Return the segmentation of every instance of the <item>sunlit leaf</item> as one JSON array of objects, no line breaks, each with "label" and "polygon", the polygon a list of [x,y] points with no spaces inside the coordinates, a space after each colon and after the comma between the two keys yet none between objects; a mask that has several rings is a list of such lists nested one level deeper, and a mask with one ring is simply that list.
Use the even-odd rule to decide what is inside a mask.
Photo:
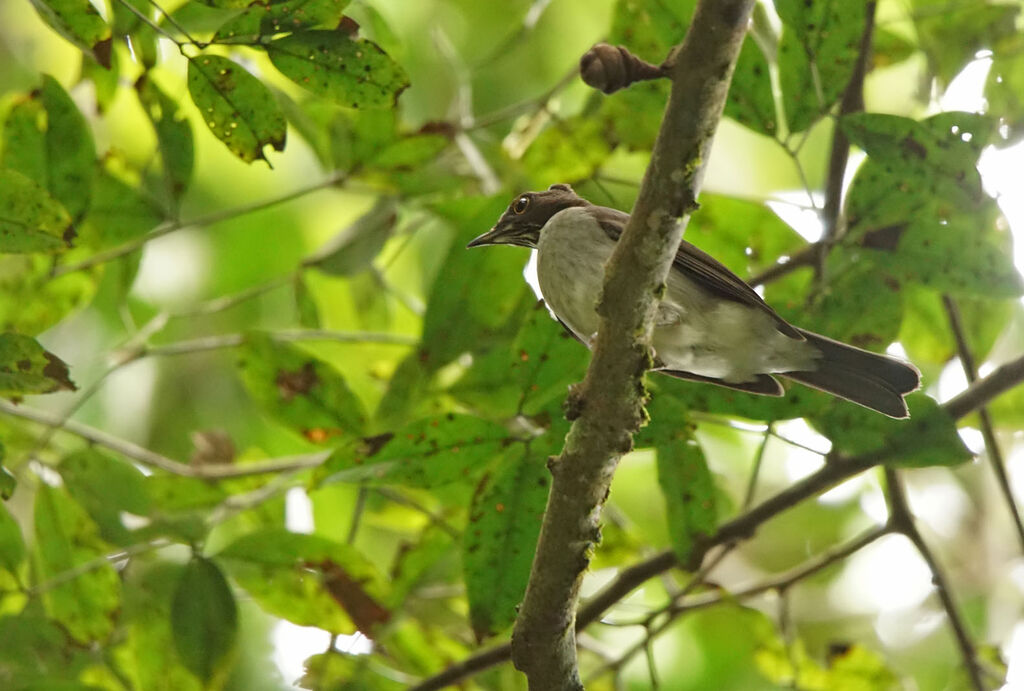
[{"label": "sunlit leaf", "polygon": [[304,661],[304,675],[294,683],[300,688],[315,691],[327,689],[370,691],[400,691],[408,686],[381,673],[380,667],[372,662],[368,656],[348,654],[332,650],[327,652],[314,655]]},{"label": "sunlit leaf", "polygon": [[391,433],[365,439],[354,446],[344,446],[337,449],[323,466],[322,473],[325,482],[360,482],[375,485],[395,484],[426,488],[471,480],[485,470],[487,466],[500,456],[510,442],[508,431],[502,426],[486,420],[465,415],[448,414],[443,416],[415,421]]},{"label": "sunlit leaf", "polygon": [[212,561],[196,555],[188,564],[183,571],[174,594],[170,617],[175,646],[185,666],[204,682],[209,682],[223,672],[234,649],[237,635],[238,617],[234,596],[220,568]]},{"label": "sunlit leaf", "polygon": [[36,340],[30,337],[14,333],[0,333],[0,395],[13,396],[54,392],[60,390],[76,390],[75,384],[70,380],[67,365],[59,357],[41,347]]},{"label": "sunlit leaf", "polygon": [[693,439],[682,436],[678,439],[659,445],[657,451],[658,482],[666,505],[666,517],[673,550],[682,564],[694,569],[702,555],[701,540],[713,534],[717,526],[717,514],[715,502],[716,489],[701,447]]},{"label": "sunlit leaf", "polygon": [[86,562],[91,562],[104,555],[109,548],[99,539],[96,526],[81,507],[65,492],[42,484],[37,490],[34,518],[38,572],[42,580],[59,579],[63,581],[44,591],[43,601],[48,614],[62,625],[74,639],[82,643],[101,641],[107,638],[113,631],[115,615],[120,605],[120,585],[116,571],[107,562],[67,580],[66,574]]},{"label": "sunlit leaf", "polygon": [[119,667],[137,689],[162,689],[168,691],[199,691],[204,688],[200,681],[184,667],[176,650],[170,618],[174,592],[186,567],[182,564],[160,561],[153,564],[136,564],[125,573],[124,604],[121,619],[126,634],[124,644],[114,649],[113,655]]},{"label": "sunlit leaf", "polygon": [[611,153],[604,126],[601,120],[590,116],[581,116],[563,121],[554,122],[531,143],[523,158],[523,164],[537,185],[542,186],[551,181],[574,181],[590,177]]},{"label": "sunlit leaf", "polygon": [[111,30],[89,0],[30,0],[43,20],[65,38],[82,50],[88,53],[102,65],[108,68],[111,49]]},{"label": "sunlit leaf", "polygon": [[1007,38],[1001,41],[993,56],[985,86],[984,97],[988,104],[988,112],[997,116],[1006,127],[1007,144],[1018,142],[1024,134],[1024,35],[1016,31],[1012,38]]},{"label": "sunlit leaf", "polygon": [[172,199],[180,199],[191,181],[194,162],[194,145],[192,128],[181,109],[178,102],[166,95],[145,73],[135,84],[135,89],[140,102],[153,125],[163,164],[164,174]]},{"label": "sunlit leaf", "polygon": [[229,150],[244,161],[249,162],[265,158],[264,149],[268,144],[278,151],[284,150],[286,136],[286,121],[280,107],[267,87],[259,80],[239,65],[226,58],[215,55],[203,54],[189,60],[188,79],[189,91],[204,120],[214,135],[228,146]]},{"label": "sunlit leaf", "polygon": [[331,28],[337,26],[342,17],[342,12],[351,0],[286,0],[282,2],[261,2],[257,0],[253,2],[241,13],[221,26],[214,35],[213,41],[220,43],[255,43],[263,37],[270,37],[285,32],[293,32],[320,26]]},{"label": "sunlit leaf", "polygon": [[319,536],[292,533],[283,529],[271,528],[249,533],[236,540],[217,555],[217,559],[224,564],[234,579],[268,612],[302,626],[314,626],[336,633],[352,633],[357,630],[373,637],[375,629],[389,620],[391,614],[387,608],[383,580],[371,563],[351,546],[331,541]]},{"label": "sunlit leaf", "polygon": [[313,30],[295,33],[272,41],[265,47],[272,62],[285,76],[318,95],[323,96],[345,106],[355,108],[389,108],[394,106],[398,97],[410,84],[404,70],[373,42],[362,39],[353,39],[338,31]]},{"label": "sunlit leaf", "polygon": [[[56,323],[73,310],[84,305],[96,291],[96,279],[94,275],[82,272],[66,275],[54,280],[50,275],[52,264],[51,258],[44,255],[13,255],[0,257],[0,330],[30,334],[37,334]],[[5,188],[1,181],[11,180],[0,173],[0,198]]]},{"label": "sunlit leaf", "polygon": [[68,240],[72,237],[71,220],[61,204],[52,198],[45,189],[29,178],[16,171],[0,169],[0,253],[52,252],[64,249]]},{"label": "sunlit leaf", "polygon": [[42,86],[12,108],[4,124],[2,166],[22,173],[49,191],[50,195],[62,204],[75,223],[82,218],[89,207],[92,181],[96,163],[96,152],[91,132],[85,119],[63,87],[51,76],[43,75]]},{"label": "sunlit leaf", "polygon": [[[942,303],[942,297],[938,292],[911,284],[903,286],[904,316],[899,339],[912,361],[921,366],[924,362],[944,364],[957,355],[958,347],[949,326],[949,318]],[[1014,311],[1020,311],[1011,300],[1000,301],[981,298],[961,298],[956,301],[967,341],[973,355],[979,362],[984,361],[997,339],[1007,326]]]},{"label": "sunlit leaf", "polygon": [[479,641],[500,631],[512,623],[525,591],[547,500],[550,477],[545,461],[551,450],[551,439],[537,440],[524,446],[521,452],[511,454],[479,485],[470,508],[469,520],[463,539],[463,565],[472,627]]},{"label": "sunlit leaf", "polygon": [[941,88],[945,88],[967,64],[976,59],[979,51],[989,49],[1002,39],[1018,34],[1017,22],[1021,8],[1011,3],[977,2],[966,4],[950,4],[942,0],[913,0],[910,5],[910,14],[919,43],[928,61],[929,70],[938,78]]},{"label": "sunlit leaf", "polygon": [[275,342],[265,335],[254,333],[248,337],[247,345],[242,349],[239,360],[240,374],[250,393],[271,416],[302,434],[307,440],[320,443],[360,435],[365,424],[365,413],[361,403],[348,386],[343,376],[327,363],[312,356],[294,346]]}]

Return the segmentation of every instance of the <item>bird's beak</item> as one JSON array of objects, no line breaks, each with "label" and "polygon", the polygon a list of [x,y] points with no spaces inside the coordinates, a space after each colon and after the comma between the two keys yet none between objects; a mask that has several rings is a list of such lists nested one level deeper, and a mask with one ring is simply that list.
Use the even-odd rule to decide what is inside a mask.
[{"label": "bird's beak", "polygon": [[477,247],[490,245],[503,244],[502,236],[506,234],[507,228],[503,228],[496,226],[485,233],[475,238],[467,244],[467,248]]}]

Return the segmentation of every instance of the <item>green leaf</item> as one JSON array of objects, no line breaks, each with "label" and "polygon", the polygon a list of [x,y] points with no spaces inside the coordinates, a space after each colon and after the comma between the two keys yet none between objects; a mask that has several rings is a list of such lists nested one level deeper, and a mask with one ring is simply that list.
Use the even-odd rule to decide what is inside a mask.
[{"label": "green leaf", "polygon": [[605,125],[601,119],[582,115],[564,120],[555,121],[542,132],[530,145],[522,159],[523,164],[534,182],[540,187],[552,180],[579,180],[591,177],[611,153]]},{"label": "green leaf", "polygon": [[966,5],[949,3],[944,0],[913,0],[909,9],[919,43],[928,60],[929,71],[938,78],[940,88],[944,89],[967,64],[977,58],[979,51],[989,49],[1003,40],[1018,34],[1017,22],[1021,8],[1012,3],[974,2]]},{"label": "green leaf", "polygon": [[[34,520],[36,555],[39,577],[43,582],[53,579],[65,579],[69,572],[106,554],[109,549],[99,538],[97,528],[78,504],[66,493],[43,484],[39,487],[36,497]],[[43,594],[43,602],[49,616],[61,624],[74,639],[81,643],[103,641],[113,632],[115,616],[120,606],[120,585],[117,573],[111,565],[105,563],[45,590]]]},{"label": "green leaf", "polygon": [[[948,324],[949,318],[942,303],[941,295],[934,291],[911,284],[903,286],[904,317],[898,340],[903,345],[911,360],[920,366],[924,363],[944,364],[957,355],[958,349]],[[999,301],[980,298],[960,298],[957,302],[968,345],[976,360],[981,362],[986,359],[997,339],[1011,321],[1014,312],[1020,312],[1020,307],[1014,305],[1014,301]]]},{"label": "green leaf", "polygon": [[95,250],[120,245],[143,236],[164,220],[161,210],[150,200],[145,197],[136,185],[129,184],[114,173],[109,165],[104,167],[94,176],[92,205],[82,227],[81,238],[82,244]]},{"label": "green leaf", "polygon": [[325,482],[359,482],[374,485],[396,484],[417,487],[429,488],[470,479],[476,476],[501,454],[510,442],[508,431],[500,425],[480,418],[450,413],[445,416],[414,421],[394,432],[365,439],[355,447],[339,447],[326,462],[321,472]]},{"label": "green leaf", "polygon": [[[31,334],[40,333],[54,324],[74,309],[84,305],[96,291],[96,279],[94,275],[80,272],[66,275],[55,279],[51,277],[52,259],[44,255],[10,255],[0,257],[0,330]],[[0,171],[0,199],[9,188],[3,183],[11,181]]]},{"label": "green leaf", "polygon": [[1024,135],[1024,35],[1017,31],[1012,37],[1000,41],[995,50],[985,86],[984,97],[988,104],[988,112],[999,117],[1002,125],[1006,127],[1007,144],[1019,142]]},{"label": "green leaf", "polygon": [[238,15],[221,26],[214,35],[213,42],[220,43],[256,43],[263,37],[271,37],[281,33],[299,31],[316,27],[335,28],[342,19],[343,11],[351,0],[287,0],[283,2],[263,2],[256,0]]},{"label": "green leaf", "polygon": [[775,103],[770,79],[769,64],[764,54],[752,37],[748,35],[743,43],[734,72],[724,114],[756,132],[771,137],[776,135],[778,128]]},{"label": "green leaf", "polygon": [[42,19],[61,35],[76,46],[90,55],[104,67],[110,67],[111,39],[111,31],[89,0],[30,0]]},{"label": "green leaf", "polygon": [[495,349],[473,364],[469,372],[452,387],[451,392],[462,400],[467,401],[492,414],[500,412],[510,415],[522,414],[531,415],[558,407],[567,394],[569,385],[582,379],[588,360],[586,347],[579,343],[559,324],[550,316],[543,302],[538,301],[523,323],[509,350]]},{"label": "green leaf", "polygon": [[268,612],[302,626],[315,626],[337,634],[349,634],[357,630],[372,636],[375,629],[389,620],[391,613],[385,606],[386,596],[383,580],[374,566],[353,547],[314,535],[291,533],[281,528],[268,528],[242,536],[217,555],[234,580],[242,587]]},{"label": "green leaf", "polygon": [[656,63],[664,59],[671,48],[682,41],[696,5],[696,0],[681,0],[669,3],[658,0],[621,0],[615,4],[608,43],[626,45],[633,53],[649,61]]},{"label": "green leaf", "polygon": [[386,171],[408,170],[415,170],[430,160],[434,158],[449,145],[450,141],[444,134],[414,134],[402,136],[386,147],[378,154],[368,160],[367,167],[374,169],[382,169]]},{"label": "green leaf", "polygon": [[0,333],[0,395],[7,396],[47,393],[62,390],[69,390],[73,391],[77,388],[70,379],[67,365],[59,358],[39,345],[34,338],[14,333]]},{"label": "green leaf", "polygon": [[307,440],[315,442],[337,441],[337,437],[350,438],[361,434],[365,425],[365,413],[359,400],[351,391],[342,375],[331,366],[292,345],[277,343],[264,334],[252,333],[241,351],[239,362],[241,377],[252,397],[259,402],[272,417],[302,434]]},{"label": "green leaf", "polygon": [[696,568],[703,555],[702,539],[712,535],[717,527],[717,513],[715,501],[716,488],[701,447],[684,433],[681,438],[659,445],[657,449],[657,462],[658,480],[666,505],[666,515],[672,547],[682,565],[691,569]]},{"label": "green leaf", "polygon": [[17,577],[21,566],[25,559],[26,553],[24,541],[19,524],[10,514],[4,505],[0,503],[0,568],[4,569],[11,575]]},{"label": "green leaf", "polygon": [[917,51],[918,46],[900,34],[881,28],[876,27],[872,45],[871,64],[874,69],[888,67],[900,63],[909,58]]},{"label": "green leaf", "polygon": [[833,450],[848,455],[865,455],[885,450],[888,465],[901,468],[956,465],[970,460],[973,455],[960,439],[955,422],[934,400],[921,393],[908,395],[907,402],[912,418],[908,420],[895,420],[841,400],[822,412],[808,417],[833,443]]},{"label": "green leaf", "polygon": [[74,102],[59,83],[49,75],[44,75],[42,86],[12,108],[4,124],[2,166],[22,173],[49,191],[50,195],[62,204],[74,222],[78,222],[88,209],[90,202],[92,179],[96,162],[95,146],[89,126]]},{"label": "green leaf", "polygon": [[201,691],[204,687],[182,664],[176,651],[171,625],[171,605],[174,592],[187,566],[162,560],[153,563],[137,560],[125,572],[124,604],[121,621],[125,633],[124,642],[112,651],[118,668],[133,683],[129,688],[171,691]]},{"label": "green leaf", "polygon": [[514,621],[517,608],[525,592],[547,500],[550,477],[545,461],[553,446],[561,443],[563,437],[553,432],[546,437],[525,445],[522,453],[508,455],[493,473],[487,476],[479,486],[470,507],[468,524],[463,537],[463,565],[472,626],[478,641],[503,630]]},{"label": "green leaf", "polygon": [[371,209],[337,234],[322,248],[304,262],[304,266],[313,267],[327,274],[337,276],[350,276],[366,269],[381,250],[394,231],[397,219],[397,199],[391,196],[381,196]]},{"label": "green leaf", "polygon": [[526,254],[504,247],[467,250],[466,243],[495,224],[507,204],[507,199],[503,197],[469,198],[437,205],[439,214],[451,222],[456,231],[444,263],[434,281],[424,319],[420,359],[430,370],[445,365],[462,353],[478,351],[497,341],[501,341],[519,328],[521,308],[534,303],[522,275],[522,265],[516,255],[525,260]]},{"label": "green leaf", "polygon": [[7,169],[0,169],[0,253],[23,253],[62,250],[73,235],[70,218],[62,205],[51,197],[43,187],[19,172]]},{"label": "green leaf", "polygon": [[45,618],[37,608],[29,607],[19,613],[0,616],[0,639],[4,644],[0,648],[0,679],[4,679],[8,688],[31,691],[84,691],[85,687],[78,680],[83,671],[90,663],[91,654],[88,650],[68,639],[57,623]]},{"label": "green leaf", "polygon": [[329,689],[337,691],[402,691],[407,685],[390,679],[382,674],[379,665],[367,655],[355,655],[339,652],[333,649],[327,652],[313,655],[304,661],[304,675],[294,683],[297,687],[314,691]]},{"label": "green leaf", "polygon": [[177,200],[183,195],[191,180],[194,163],[194,145],[192,128],[185,114],[181,109],[177,101],[166,95],[145,73],[135,82],[135,90],[143,108],[153,125],[163,165],[164,176],[172,199]]},{"label": "green leaf", "polygon": [[140,516],[147,516],[152,506],[145,477],[134,465],[92,449],[85,449],[71,454],[63,459],[58,469],[70,494],[89,514],[96,523],[103,538],[116,544],[131,544],[131,533],[123,525],[121,518],[123,512]]},{"label": "green leaf", "polygon": [[188,77],[189,91],[205,122],[216,137],[226,144],[231,152],[246,162],[265,158],[264,147],[271,145],[277,152],[284,149],[287,131],[285,118],[280,107],[267,87],[259,80],[239,65],[221,56],[204,54],[189,60]]},{"label": "green leaf", "polygon": [[[17,480],[13,474],[5,467],[0,462],[0,499],[7,500],[13,495],[17,485]],[[2,461],[4,448],[2,443],[0,443],[0,461]]]},{"label": "green leaf", "polygon": [[397,102],[398,96],[411,84],[404,70],[373,42],[362,39],[352,39],[338,31],[315,30],[295,33],[275,40],[265,46],[272,63],[286,76],[316,94],[330,99],[344,106],[355,108],[392,108]]},{"label": "green leaf", "polygon": [[800,132],[806,129],[839,100],[852,74],[859,52],[859,46],[866,19],[865,0],[842,1],[832,0],[776,0],[775,7],[784,24],[778,51],[779,74],[785,112],[790,132]]},{"label": "green leaf", "polygon": [[107,112],[117,97],[119,91],[121,72],[117,50],[110,53],[111,63],[109,68],[102,67],[88,55],[82,54],[80,76],[83,81],[87,80],[92,82],[95,90],[96,110],[101,115]]},{"label": "green leaf", "polygon": [[295,304],[299,322],[302,327],[310,329],[319,329],[322,325],[319,308],[308,286],[304,275],[300,273],[295,276],[293,285]]},{"label": "green leaf", "polygon": [[238,625],[237,608],[233,594],[222,572],[214,562],[201,556],[196,556],[186,566],[175,591],[170,615],[175,645],[184,665],[202,681],[209,682],[224,672],[229,658],[234,651]]}]

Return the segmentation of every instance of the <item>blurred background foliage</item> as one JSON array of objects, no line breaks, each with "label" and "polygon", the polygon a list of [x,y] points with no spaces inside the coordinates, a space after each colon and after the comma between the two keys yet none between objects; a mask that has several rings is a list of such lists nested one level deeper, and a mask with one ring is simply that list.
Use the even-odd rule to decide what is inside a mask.
[{"label": "blurred background foliage", "polygon": [[[528,254],[518,249],[463,250],[466,242],[491,226],[515,192],[567,181],[593,202],[629,210],[661,119],[668,87],[653,81],[604,97],[578,81],[576,62],[593,43],[607,39],[656,64],[682,39],[695,2],[685,0],[256,0],[6,0],[0,7],[0,492],[0,685],[7,689],[147,689],[407,688],[507,636],[525,585],[547,493],[546,458],[561,449],[565,388],[583,375],[587,352],[552,322],[523,277]],[[581,667],[589,688],[754,689],[954,689],[975,687],[932,584],[931,556],[941,564],[985,689],[1024,678],[1022,542],[1018,512],[1024,394],[1012,389],[989,408],[992,433],[975,414],[956,422],[938,405],[963,388],[965,359],[982,373],[1021,354],[1021,280],[1001,189],[1019,189],[1024,125],[1023,2],[969,0],[777,1],[758,3],[688,237],[743,276],[762,276],[767,300],[797,324],[864,347],[903,353],[922,370],[926,391],[911,398],[914,423],[893,423],[799,386],[774,400],[651,376],[651,419],[615,480],[584,598],[632,563],[670,547],[684,564],[716,526],[822,466],[827,451],[857,454],[885,448],[906,485],[929,554],[889,530],[881,471],[870,471],[762,526],[755,538],[721,551],[698,579],[680,569],[645,583],[581,635]],[[829,158],[837,128],[854,145],[842,213],[828,217]],[[862,113],[836,115],[860,54],[869,6],[875,14]],[[464,688],[522,688],[526,684],[507,663],[463,680]],[[1010,481],[1000,486],[992,465],[1006,462]]]}]

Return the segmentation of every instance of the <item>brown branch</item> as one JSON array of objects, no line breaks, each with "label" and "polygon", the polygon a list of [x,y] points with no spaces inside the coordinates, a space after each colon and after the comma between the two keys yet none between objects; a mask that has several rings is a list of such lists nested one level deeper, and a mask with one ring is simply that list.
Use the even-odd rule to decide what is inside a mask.
[{"label": "brown branch", "polygon": [[[1010,486],[1001,449],[996,438],[991,417],[986,407],[982,406],[977,410],[988,457],[1000,491],[1010,512],[1022,549],[1024,549],[1024,525]],[[963,370],[969,384],[976,383],[978,376],[976,364],[967,340],[957,304],[949,295],[943,295],[943,301],[950,327],[955,339]]]},{"label": "brown branch", "polygon": [[617,460],[632,447],[632,437],[643,420],[643,374],[650,365],[649,344],[654,313],[687,218],[694,208],[711,142],[723,109],[730,79],[748,23],[754,0],[700,0],[686,38],[667,69],[673,81],[668,107],[630,220],[606,268],[605,289],[597,310],[602,319],[586,380],[570,395],[569,408],[575,419],[561,455],[550,462],[553,480],[528,587],[512,636],[513,664],[527,675],[531,689],[581,689],[576,660],[575,627],[577,598],[590,553],[600,534],[600,510],[606,498]]},{"label": "brown branch", "polygon": [[[708,548],[751,536],[759,526],[786,510],[885,460],[884,451],[872,455],[849,459],[834,459],[816,472],[724,524],[705,542]],[[645,582],[679,565],[673,551],[666,550],[621,570],[615,578],[578,610],[576,628],[581,629],[598,620],[607,610]],[[997,369],[942,406],[955,420],[963,417],[1024,380],[1024,356]],[[509,660],[511,655],[511,646],[501,645],[478,653],[413,688],[417,691],[427,691],[456,683],[465,677]],[[434,681],[443,677],[444,683]]]},{"label": "brown branch", "polygon": [[1017,359],[1000,366],[983,378],[969,385],[967,389],[945,403],[942,407],[955,419],[959,419],[984,406],[993,399],[1019,384],[1024,378],[1024,355]]},{"label": "brown branch", "polygon": [[976,650],[965,623],[954,600],[946,577],[937,560],[918,530],[908,504],[902,483],[897,470],[886,467],[887,492],[886,492],[890,513],[890,523],[894,529],[908,538],[913,544],[926,563],[932,575],[932,581],[947,616],[974,691],[984,691],[985,687],[982,681],[982,674],[976,655]]},{"label": "brown branch", "polygon": [[124,456],[143,465],[181,476],[209,479],[222,479],[301,470],[314,467],[323,463],[332,451],[269,459],[260,463],[244,464],[189,465],[94,428],[72,420],[65,420],[61,416],[15,404],[0,398],[0,413],[56,428]]}]

